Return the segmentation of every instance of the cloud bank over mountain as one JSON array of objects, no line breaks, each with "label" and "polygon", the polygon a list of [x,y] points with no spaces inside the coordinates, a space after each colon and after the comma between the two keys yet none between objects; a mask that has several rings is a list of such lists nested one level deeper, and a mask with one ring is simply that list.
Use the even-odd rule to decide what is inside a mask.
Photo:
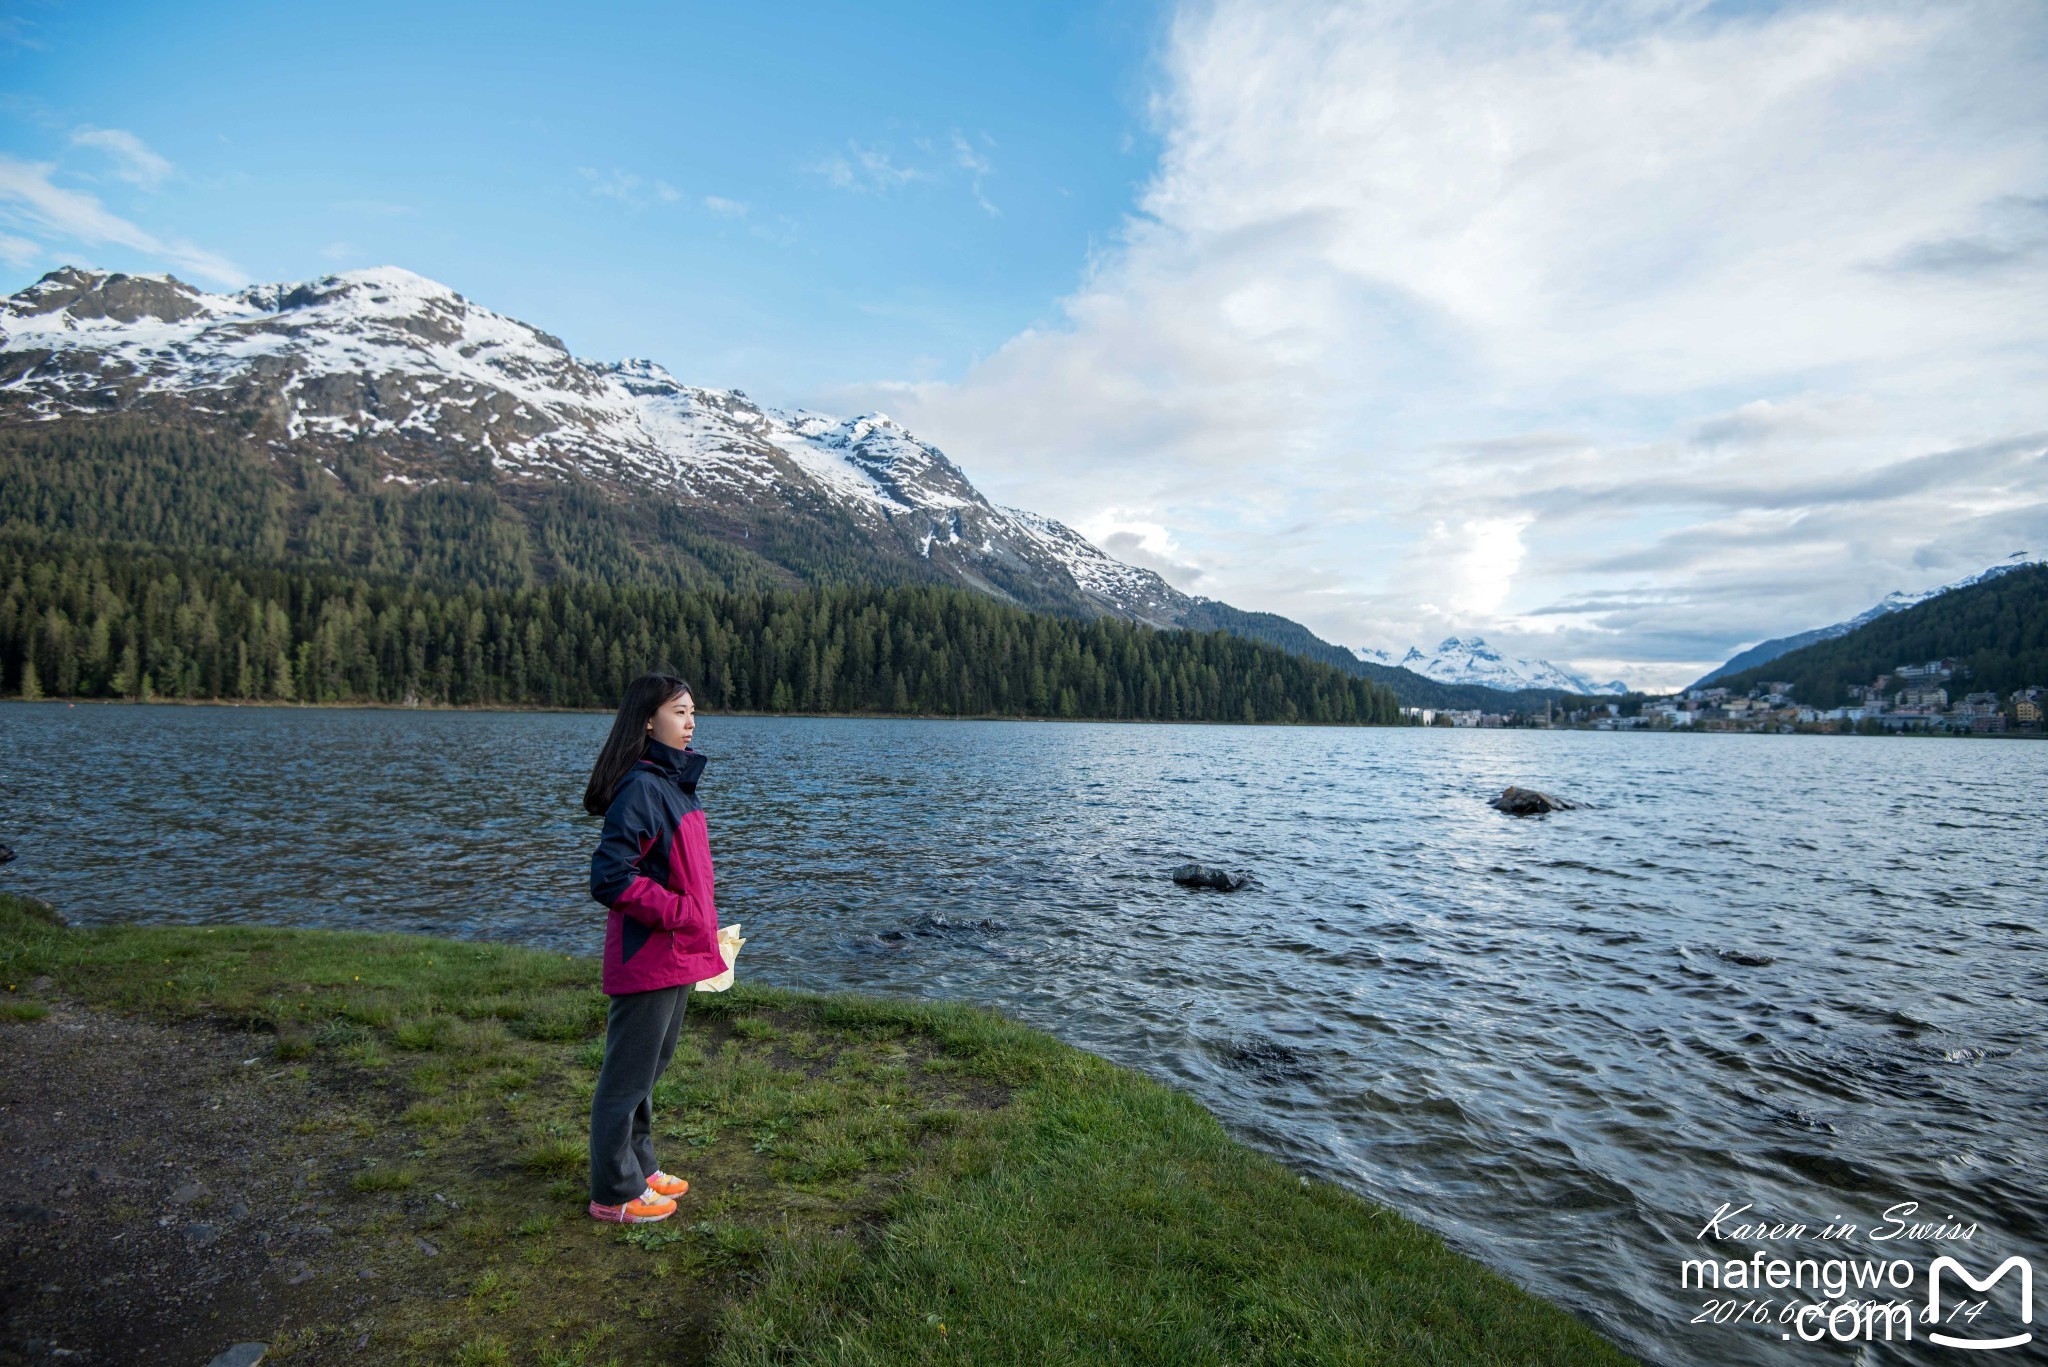
[{"label": "cloud bank over mountain", "polygon": [[1297,618],[1334,641],[1483,635],[1512,654],[1570,661],[1593,677],[1682,684],[1756,639],[1843,618],[1890,590],[1932,587],[2048,539],[2048,10],[2005,4],[1819,4],[1735,13],[1695,3],[1583,4],[1539,15],[1515,5],[1322,7],[1224,2],[1182,12],[1163,45],[1153,116],[1165,152],[1122,231],[1044,325],[1021,332],[956,383],[878,382],[867,396],[960,457],[999,498],[1042,507],[1188,587]]}]

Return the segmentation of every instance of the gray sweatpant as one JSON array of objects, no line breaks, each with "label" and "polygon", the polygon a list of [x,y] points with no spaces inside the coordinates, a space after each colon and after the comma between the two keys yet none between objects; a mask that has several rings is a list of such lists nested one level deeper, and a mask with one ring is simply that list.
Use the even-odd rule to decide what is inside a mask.
[{"label": "gray sweatpant", "polygon": [[651,1093],[674,1053],[692,985],[615,995],[610,998],[604,1056],[592,1104],[590,1128],[590,1200],[603,1205],[619,1205],[640,1197],[657,1165],[651,1140],[652,1112]]}]

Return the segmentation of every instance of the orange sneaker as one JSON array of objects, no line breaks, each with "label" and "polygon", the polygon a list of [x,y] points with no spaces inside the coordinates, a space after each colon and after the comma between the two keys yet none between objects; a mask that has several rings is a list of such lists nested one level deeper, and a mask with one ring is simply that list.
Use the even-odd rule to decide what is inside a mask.
[{"label": "orange sneaker", "polygon": [[649,1190],[659,1196],[673,1200],[685,1194],[689,1188],[687,1180],[674,1177],[657,1170],[646,1179]]},{"label": "orange sneaker", "polygon": [[676,1211],[676,1203],[649,1190],[637,1198],[617,1206],[605,1205],[593,1201],[588,1205],[591,1218],[601,1221],[620,1223],[645,1223],[663,1220]]}]

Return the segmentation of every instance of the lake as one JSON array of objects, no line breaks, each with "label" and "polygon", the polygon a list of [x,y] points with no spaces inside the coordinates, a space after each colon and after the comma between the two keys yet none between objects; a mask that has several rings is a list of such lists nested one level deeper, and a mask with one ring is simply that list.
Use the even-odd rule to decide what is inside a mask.
[{"label": "lake", "polygon": [[[1833,1257],[1927,1258],[1953,1251],[1980,1276],[2007,1256],[2048,1257],[2048,1004],[2048,744],[1884,738],[798,719],[704,716],[698,732],[723,919],[745,925],[741,977],[785,986],[974,1000],[1191,1092],[1248,1144],[1395,1207],[1654,1362],[1847,1362],[1853,1350],[1781,1337],[1787,1326],[1693,1323],[1723,1300],[1788,1302],[1785,1290],[1730,1297],[1679,1286],[1687,1258],[1826,1257],[1826,1243],[1699,1237],[1724,1202],[1773,1221],[1856,1223]],[[260,922],[517,941],[595,955],[605,918],[586,890],[596,828],[579,799],[606,716],[43,704],[0,705],[0,840],[19,851],[0,888],[46,897],[75,921]],[[1166,875],[1186,858],[1253,870],[1256,884],[1235,894],[1180,889]],[[1512,782],[1590,803],[1539,819],[1507,818],[1484,802]],[[1911,1200],[1918,1220],[1975,1224],[1971,1239],[1883,1238],[1885,1209]],[[1919,1344],[1863,1349],[1864,1362],[1948,1360]],[[1991,1298],[1986,1325],[2016,1305],[2011,1278]]]}]

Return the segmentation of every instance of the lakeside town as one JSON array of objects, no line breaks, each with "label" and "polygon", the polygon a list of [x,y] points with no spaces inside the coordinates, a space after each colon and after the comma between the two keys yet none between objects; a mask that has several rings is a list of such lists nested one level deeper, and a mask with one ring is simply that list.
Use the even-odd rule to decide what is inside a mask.
[{"label": "lakeside town", "polygon": [[1402,708],[1411,724],[1460,727],[1523,727],[1613,730],[1634,729],[1870,735],[1900,733],[1967,735],[2041,734],[2048,705],[2048,685],[2028,685],[2001,697],[1995,691],[1966,691],[1969,671],[1952,658],[1899,665],[1866,685],[1852,686],[1850,703],[1822,709],[1799,701],[1791,682],[1767,680],[1742,693],[1722,686],[1695,687],[1673,696],[1628,699],[1564,708],[1547,705],[1543,713],[1490,713],[1474,709]]}]

